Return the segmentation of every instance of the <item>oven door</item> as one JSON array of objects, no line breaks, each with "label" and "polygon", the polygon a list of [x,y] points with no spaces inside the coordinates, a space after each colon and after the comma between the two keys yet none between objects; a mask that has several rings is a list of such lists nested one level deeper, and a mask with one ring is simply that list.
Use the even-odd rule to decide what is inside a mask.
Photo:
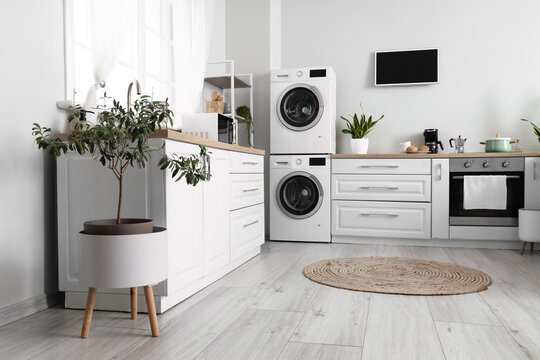
[{"label": "oven door", "polygon": [[524,172],[512,172],[504,173],[507,177],[507,207],[503,210],[478,209],[466,210],[463,207],[463,187],[464,182],[463,177],[469,175],[476,175],[480,176],[491,175],[504,175],[499,172],[495,173],[485,172],[474,173],[470,172],[463,173],[453,172],[450,175],[450,208],[449,210],[451,226],[518,226],[518,210],[524,206]]}]

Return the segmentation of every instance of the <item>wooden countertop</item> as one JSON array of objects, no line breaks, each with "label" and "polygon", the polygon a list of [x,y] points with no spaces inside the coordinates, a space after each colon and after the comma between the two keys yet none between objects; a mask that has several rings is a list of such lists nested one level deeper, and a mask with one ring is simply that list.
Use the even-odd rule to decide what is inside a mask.
[{"label": "wooden countertop", "polygon": [[414,159],[418,158],[422,159],[429,158],[464,158],[499,157],[540,157],[540,152],[508,152],[504,153],[500,152],[490,153],[480,152],[482,153],[449,153],[427,154],[409,154],[405,153],[391,154],[335,154],[331,155],[331,159]]},{"label": "wooden countertop", "polygon": [[[166,129],[162,129],[164,130],[159,130],[149,137],[154,138],[160,138],[184,142],[199,145],[203,145],[208,147],[227,150],[232,151],[264,156],[265,152],[264,150],[242,146],[225,143],[217,141],[210,140],[203,138],[186,134],[174,130]],[[64,140],[67,138],[68,134],[58,134],[59,137]]]},{"label": "wooden countertop", "polygon": [[162,129],[164,130],[159,130],[153,135],[150,137],[157,138],[161,138],[165,139],[178,141],[200,145],[203,145],[208,147],[227,150],[232,151],[252,154],[257,155],[266,155],[264,150],[225,143],[182,133],[174,130],[166,129]]}]

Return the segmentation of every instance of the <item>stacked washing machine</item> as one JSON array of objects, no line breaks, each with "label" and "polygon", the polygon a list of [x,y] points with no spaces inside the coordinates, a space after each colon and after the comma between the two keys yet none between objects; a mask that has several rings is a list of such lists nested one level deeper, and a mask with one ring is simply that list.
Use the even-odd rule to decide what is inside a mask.
[{"label": "stacked washing machine", "polygon": [[335,73],[331,67],[316,67],[275,70],[271,72],[270,181],[270,240],[287,241],[330,242],[331,214],[330,191],[331,178],[330,157],[336,151],[336,84]]}]

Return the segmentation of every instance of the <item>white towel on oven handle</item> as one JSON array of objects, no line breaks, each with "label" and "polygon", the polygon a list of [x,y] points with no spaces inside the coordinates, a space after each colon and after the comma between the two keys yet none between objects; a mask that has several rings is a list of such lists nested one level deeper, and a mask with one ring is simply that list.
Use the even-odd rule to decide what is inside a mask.
[{"label": "white towel on oven handle", "polygon": [[464,176],[463,199],[463,208],[466,210],[478,209],[501,210],[506,210],[507,206],[507,193],[506,176],[502,175],[487,175],[483,176]]}]

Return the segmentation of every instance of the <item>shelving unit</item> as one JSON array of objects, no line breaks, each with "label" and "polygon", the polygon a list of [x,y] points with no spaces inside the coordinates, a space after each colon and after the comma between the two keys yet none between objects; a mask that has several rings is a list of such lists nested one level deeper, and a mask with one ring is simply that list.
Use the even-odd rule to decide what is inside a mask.
[{"label": "shelving unit", "polygon": [[[231,113],[223,114],[226,116],[233,117],[239,122],[245,122],[244,118],[235,114],[236,104],[236,94],[235,89],[243,89],[241,88],[249,89],[249,104],[244,104],[249,106],[253,115],[253,74],[251,73],[236,74],[235,69],[234,60],[223,60],[225,61],[212,62],[208,63],[208,69],[212,67],[214,68],[220,65],[225,68],[225,72],[221,71],[212,72],[207,70],[207,73],[212,75],[205,78],[204,82],[222,90],[224,99],[226,99],[226,92],[228,92],[229,102],[231,106]],[[200,111],[205,112],[204,108]]]}]

